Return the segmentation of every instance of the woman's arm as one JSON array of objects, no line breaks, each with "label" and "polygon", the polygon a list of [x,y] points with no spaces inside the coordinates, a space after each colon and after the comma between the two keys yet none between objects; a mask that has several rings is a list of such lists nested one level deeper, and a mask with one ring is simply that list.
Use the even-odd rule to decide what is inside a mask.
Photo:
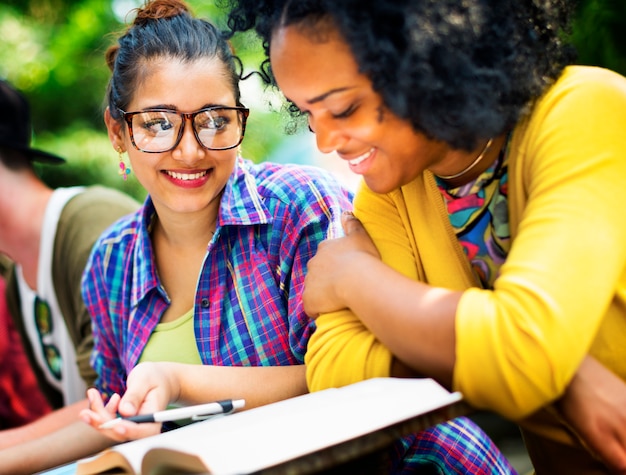
[{"label": "woman's arm", "polygon": [[75,417],[72,422],[53,433],[37,438],[7,449],[0,450],[0,473],[15,475],[28,475],[72,462],[103,450],[115,443],[109,438],[83,423]]},{"label": "woman's arm", "polygon": [[239,367],[192,365],[165,362],[163,363],[147,363],[148,368],[143,367],[143,363],[137,366],[131,373],[128,380],[129,387],[122,400],[122,404],[128,401],[140,401],[144,392],[163,390],[160,387],[165,385],[170,403],[195,404],[224,399],[243,399],[247,402],[244,408],[248,409],[296,396],[308,393],[304,376],[304,365],[261,367]]},{"label": "woman's arm", "polygon": [[626,474],[626,383],[620,378],[606,368],[593,358],[588,356],[584,360],[568,387],[563,397],[557,402],[556,406],[572,429],[579,434],[591,451],[596,453],[615,474]]},{"label": "woman's arm", "polygon": [[0,449],[6,449],[46,435],[54,432],[76,421],[81,410],[87,408],[87,400],[85,399],[53,411],[27,424],[6,430],[0,431]]},{"label": "woman's arm", "polygon": [[[359,221],[352,214],[344,214],[343,223],[346,237],[325,242],[320,247],[316,256],[309,262],[309,272],[305,284],[305,307],[308,313],[314,314],[348,306],[372,333],[401,360],[406,362],[415,370],[428,374],[450,387],[454,362],[454,315],[461,293],[429,286],[407,277],[382,261],[371,239]],[[327,284],[321,276],[332,276],[332,283]],[[323,325],[319,318],[318,326]]]},{"label": "woman's arm", "polygon": [[[139,363],[130,373],[127,382],[127,391],[119,402],[114,397],[105,408],[97,390],[90,389],[88,394],[91,402],[91,409],[82,411],[81,415],[82,419],[96,429],[104,422],[116,417],[116,411],[125,416],[149,413],[164,409],[170,404],[192,405],[227,399],[245,399],[245,410],[307,393],[304,365],[264,367],[238,367],[195,365],[167,362]],[[145,437],[152,428],[147,428],[148,424],[139,424],[123,421],[111,429],[102,429],[102,433],[111,438],[120,441]]]}]

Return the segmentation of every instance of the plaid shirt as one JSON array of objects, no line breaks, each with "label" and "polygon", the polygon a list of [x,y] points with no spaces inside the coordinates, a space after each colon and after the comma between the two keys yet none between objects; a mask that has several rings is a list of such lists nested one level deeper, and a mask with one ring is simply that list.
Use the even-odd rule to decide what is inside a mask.
[{"label": "plaid shirt", "polygon": [[[300,296],[307,262],[315,253],[320,242],[341,232],[340,213],[351,208],[351,195],[325,172],[316,168],[264,163],[257,165],[245,160],[239,160],[222,196],[216,232],[207,249],[196,291],[194,309],[194,327],[199,354],[204,364],[228,366],[269,366],[303,364],[308,339],[315,325],[304,313]],[[155,211],[149,196],[143,207],[135,214],[120,220],[104,232],[94,247],[83,277],[83,297],[93,321],[94,345],[92,364],[98,374],[96,386],[107,397],[114,393],[124,394],[126,376],[136,364],[150,336],[169,304],[169,299],[160,283],[155,265],[149,230]]]},{"label": "plaid shirt", "polygon": [[382,473],[397,475],[427,474],[435,475],[518,475],[518,473],[485,432],[473,421],[467,417],[458,417],[444,423],[439,424],[421,432],[400,439],[391,447],[389,464]]}]

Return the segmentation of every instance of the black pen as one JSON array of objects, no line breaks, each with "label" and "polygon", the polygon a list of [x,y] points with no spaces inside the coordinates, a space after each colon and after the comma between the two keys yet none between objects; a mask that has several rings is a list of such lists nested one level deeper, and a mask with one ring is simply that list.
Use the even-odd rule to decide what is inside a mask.
[{"label": "black pen", "polygon": [[126,420],[137,423],[147,423],[173,421],[186,419],[199,420],[213,415],[222,414],[228,414],[244,407],[246,400],[232,400],[228,399],[204,404],[183,407],[161,411],[153,413],[126,417],[120,417],[107,421],[99,426],[100,429],[107,429],[111,428],[122,420]]}]

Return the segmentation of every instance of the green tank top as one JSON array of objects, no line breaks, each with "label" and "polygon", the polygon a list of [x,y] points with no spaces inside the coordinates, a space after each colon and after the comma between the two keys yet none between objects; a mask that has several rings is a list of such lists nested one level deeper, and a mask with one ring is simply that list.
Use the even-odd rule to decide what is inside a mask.
[{"label": "green tank top", "polygon": [[139,362],[158,361],[165,361],[192,364],[202,364],[200,356],[197,348],[194,330],[193,308],[174,321],[158,324],[149,339],[140,357]]}]

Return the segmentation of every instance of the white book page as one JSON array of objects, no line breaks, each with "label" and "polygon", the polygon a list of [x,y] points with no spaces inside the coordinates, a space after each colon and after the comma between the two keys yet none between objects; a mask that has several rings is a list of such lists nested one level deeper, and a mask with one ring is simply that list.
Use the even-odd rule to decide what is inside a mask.
[{"label": "white book page", "polygon": [[120,445],[114,448],[127,458],[138,474],[140,470],[141,460],[148,449],[160,447],[198,455],[213,475],[225,475],[255,472],[337,444],[454,403],[462,399],[461,393],[451,393],[431,379],[374,378],[341,388],[321,391],[282,401],[257,408],[199,422],[162,434]]}]

